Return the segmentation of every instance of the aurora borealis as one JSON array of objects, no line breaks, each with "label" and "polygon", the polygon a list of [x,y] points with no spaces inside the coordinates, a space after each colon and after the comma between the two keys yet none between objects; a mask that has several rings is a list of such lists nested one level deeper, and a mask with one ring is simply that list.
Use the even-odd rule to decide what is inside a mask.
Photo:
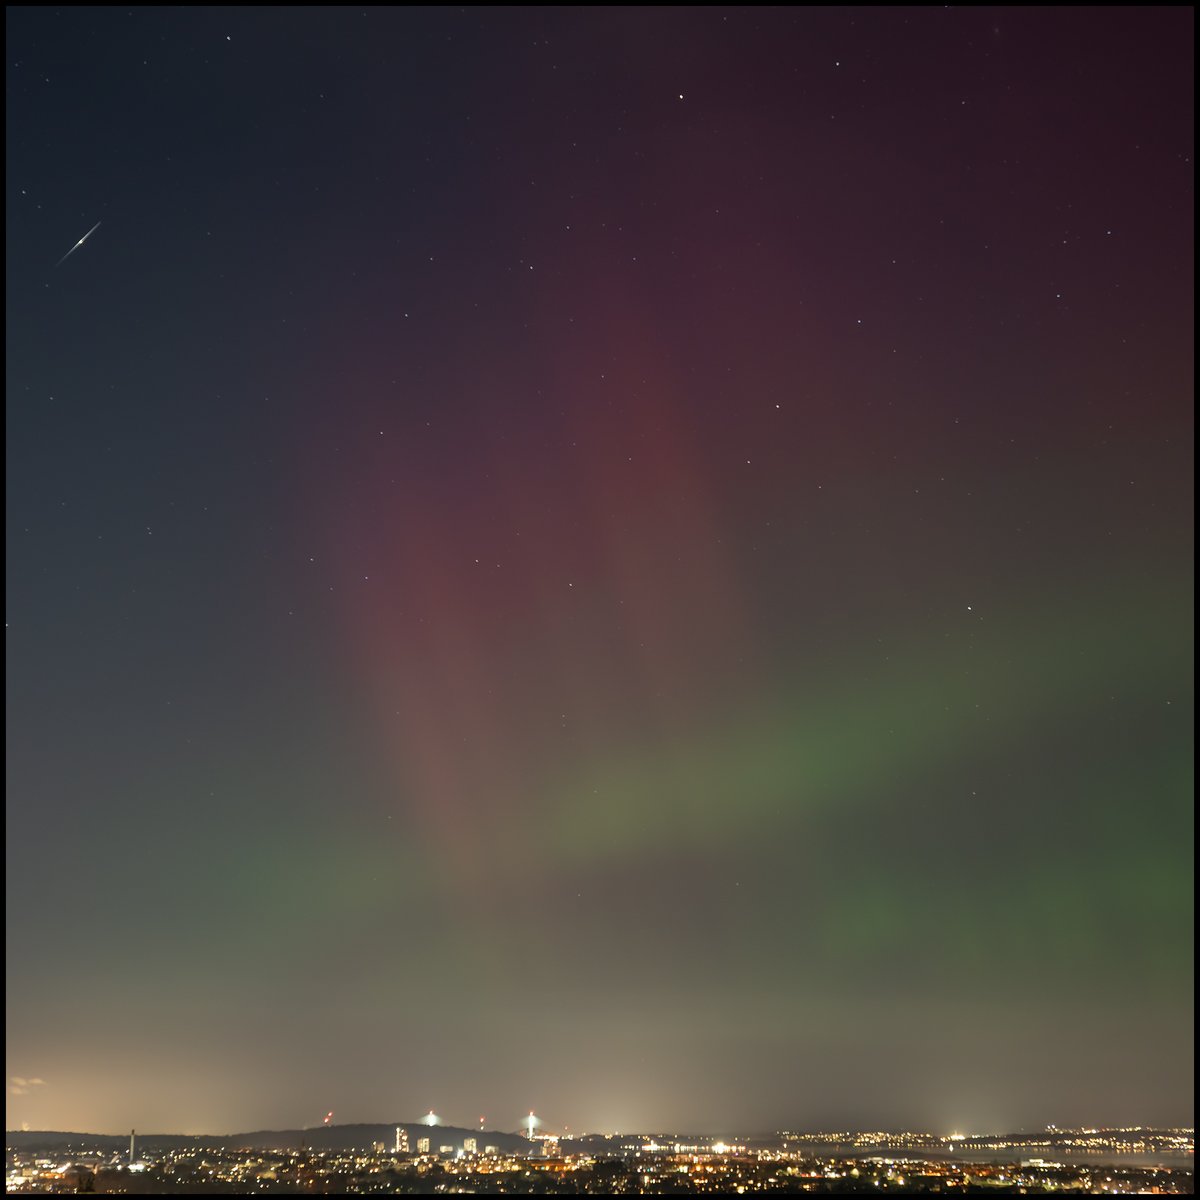
[{"label": "aurora borealis", "polygon": [[1192,1122],[1193,19],[1191,9],[318,9],[9,9],[7,79],[8,1128],[214,1132],[439,1114],[512,1130],[532,1106],[554,1128],[729,1130],[899,1125],[937,1129]]}]

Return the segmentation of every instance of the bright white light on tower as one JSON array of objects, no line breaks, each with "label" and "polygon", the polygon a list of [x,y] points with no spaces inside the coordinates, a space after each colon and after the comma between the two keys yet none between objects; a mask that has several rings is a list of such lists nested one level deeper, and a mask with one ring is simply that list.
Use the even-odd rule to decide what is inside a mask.
[{"label": "bright white light on tower", "polygon": [[423,1119],[423,1122],[428,1126],[433,1126],[439,1123],[440,1118],[431,1110]]}]

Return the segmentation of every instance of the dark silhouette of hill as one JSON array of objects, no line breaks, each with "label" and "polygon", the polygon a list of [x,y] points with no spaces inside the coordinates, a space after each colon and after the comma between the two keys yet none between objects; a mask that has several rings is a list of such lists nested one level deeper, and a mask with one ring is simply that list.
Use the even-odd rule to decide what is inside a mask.
[{"label": "dark silhouette of hill", "polygon": [[[420,1123],[402,1122],[333,1125],[304,1129],[266,1130],[214,1135],[163,1134],[159,1133],[137,1134],[137,1147],[153,1151],[218,1148],[235,1149],[306,1149],[320,1151],[369,1150],[380,1141],[390,1151],[394,1145],[396,1126],[407,1132],[411,1152],[416,1153],[418,1139],[429,1137],[431,1151],[436,1152],[443,1146],[462,1149],[465,1139],[475,1138],[480,1152],[488,1145],[509,1153],[527,1153],[531,1148],[528,1140],[520,1134],[442,1125],[430,1126]],[[6,1131],[6,1146],[12,1149],[29,1150],[42,1148],[60,1150],[69,1148],[84,1152],[109,1153],[128,1149],[129,1135],[50,1131]]]}]

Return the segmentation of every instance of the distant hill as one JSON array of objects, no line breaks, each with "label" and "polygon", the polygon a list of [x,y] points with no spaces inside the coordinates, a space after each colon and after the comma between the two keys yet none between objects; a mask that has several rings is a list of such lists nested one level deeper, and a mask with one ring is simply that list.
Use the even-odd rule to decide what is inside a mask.
[{"label": "distant hill", "polygon": [[[214,1148],[341,1150],[370,1149],[381,1141],[390,1150],[394,1144],[397,1125],[407,1132],[411,1151],[415,1153],[418,1139],[429,1137],[431,1151],[436,1152],[445,1145],[460,1150],[466,1138],[475,1138],[480,1151],[489,1145],[510,1153],[528,1153],[531,1147],[528,1140],[521,1134],[409,1122],[392,1122],[384,1124],[352,1124],[321,1126],[309,1129],[267,1130],[219,1135],[137,1134],[137,1147],[155,1151]],[[76,1149],[80,1152],[112,1152],[128,1148],[129,1135],[92,1134],[79,1132],[41,1131],[6,1131],[6,1146],[12,1149]]]}]

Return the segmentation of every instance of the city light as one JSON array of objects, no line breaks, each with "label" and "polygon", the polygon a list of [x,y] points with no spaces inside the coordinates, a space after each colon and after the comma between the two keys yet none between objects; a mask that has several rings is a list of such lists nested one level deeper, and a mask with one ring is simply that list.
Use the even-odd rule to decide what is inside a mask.
[{"label": "city light", "polygon": [[[1191,1194],[1194,1186],[1194,1129],[1053,1129],[1030,1133],[943,1136],[921,1131],[782,1132],[734,1141],[677,1135],[583,1135],[568,1139],[535,1130],[540,1122],[531,1111],[518,1132],[490,1134],[485,1145],[476,1130],[442,1124],[437,1145],[422,1136],[410,1154],[405,1125],[322,1127],[321,1133],[343,1144],[324,1148],[305,1144],[311,1131],[245,1137],[282,1137],[290,1145],[231,1145],[221,1138],[190,1138],[172,1146],[144,1138],[142,1159],[130,1165],[122,1138],[10,1133],[6,1184],[9,1194],[48,1192],[304,1191],[321,1192],[660,1193],[714,1196],[832,1190],[868,1194],[896,1189],[925,1194],[994,1188],[1025,1193]],[[20,1144],[23,1136],[60,1139],[57,1145]]]}]

